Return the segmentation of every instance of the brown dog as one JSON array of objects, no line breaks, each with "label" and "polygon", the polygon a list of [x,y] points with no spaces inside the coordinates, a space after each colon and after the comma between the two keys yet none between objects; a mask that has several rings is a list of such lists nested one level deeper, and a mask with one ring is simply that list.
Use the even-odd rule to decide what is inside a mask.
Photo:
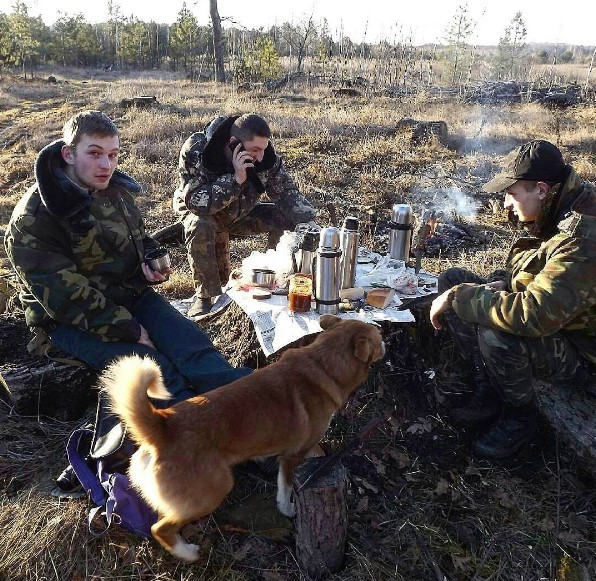
[{"label": "brown dog", "polygon": [[110,398],[113,410],[119,415],[140,448],[132,457],[129,474],[134,485],[161,517],[151,528],[154,538],[174,555],[189,562],[198,559],[198,546],[185,543],[178,533],[183,526],[213,512],[231,491],[234,484],[232,466],[247,460],[263,456],[278,455],[279,462],[277,504],[283,515],[294,516],[294,507],[291,497],[294,469],[324,434],[332,416],[367,376],[371,365],[384,356],[385,347],[377,327],[367,323],[323,315],[319,323],[324,330],[309,346],[287,350],[278,361],[232,383],[164,410],[155,408],[146,397],[169,398],[159,368],[152,359],[135,356],[125,357],[111,365],[102,378],[102,383]]}]

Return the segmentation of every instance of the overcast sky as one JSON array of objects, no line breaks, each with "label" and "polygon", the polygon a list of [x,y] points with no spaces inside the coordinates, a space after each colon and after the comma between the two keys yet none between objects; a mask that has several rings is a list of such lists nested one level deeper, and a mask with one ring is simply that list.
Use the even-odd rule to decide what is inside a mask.
[{"label": "overcast sky", "polygon": [[[448,24],[464,0],[251,0],[218,0],[220,17],[232,19],[237,25],[252,28],[290,21],[298,22],[307,19],[312,13],[316,20],[327,18],[332,33],[336,38],[341,31],[355,41],[398,40],[411,37],[415,44],[436,42],[441,40]],[[497,44],[505,29],[519,9],[522,13],[527,31],[526,42],[545,42],[596,46],[596,3],[592,0],[566,0],[559,4],[548,0],[473,0],[468,3],[470,16],[477,22],[470,44]],[[60,13],[67,14],[83,13],[89,22],[100,22],[108,19],[108,0],[25,0],[31,16],[41,15],[46,24],[52,24]],[[113,0],[125,17],[133,15],[141,20],[173,23],[183,4],[183,0]],[[209,0],[187,0],[186,5],[203,25],[209,23]],[[0,12],[11,13],[12,0],[0,0]]]}]

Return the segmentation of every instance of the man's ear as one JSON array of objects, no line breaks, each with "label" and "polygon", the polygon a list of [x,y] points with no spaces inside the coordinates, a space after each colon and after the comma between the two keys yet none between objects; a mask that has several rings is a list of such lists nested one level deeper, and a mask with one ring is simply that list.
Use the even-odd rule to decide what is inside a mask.
[{"label": "man's ear", "polygon": [[539,187],[539,197],[540,201],[545,199],[550,188],[550,187],[547,182],[538,181],[537,183],[537,187]]},{"label": "man's ear", "polygon": [[61,153],[64,160],[67,164],[72,165],[74,164],[74,148],[70,146],[66,145],[63,145],[61,149]]}]

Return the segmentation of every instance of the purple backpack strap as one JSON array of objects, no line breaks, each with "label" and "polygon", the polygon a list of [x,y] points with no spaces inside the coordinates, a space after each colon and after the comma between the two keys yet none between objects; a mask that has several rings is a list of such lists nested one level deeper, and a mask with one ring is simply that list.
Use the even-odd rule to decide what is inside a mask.
[{"label": "purple backpack strap", "polygon": [[81,428],[74,431],[69,438],[67,445],[67,454],[68,460],[81,484],[96,505],[101,505],[105,504],[107,495],[99,480],[97,475],[87,464],[83,455],[81,455],[81,444],[84,439],[88,440],[85,442],[87,450],[84,455],[88,454],[93,434],[92,430]]}]

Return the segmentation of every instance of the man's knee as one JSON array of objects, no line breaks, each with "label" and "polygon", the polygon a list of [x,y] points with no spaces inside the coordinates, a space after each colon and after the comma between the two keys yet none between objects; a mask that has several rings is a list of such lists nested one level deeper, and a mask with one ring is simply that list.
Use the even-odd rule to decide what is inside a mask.
[{"label": "man's knee", "polygon": [[466,282],[471,282],[480,283],[483,279],[478,275],[466,269],[458,267],[452,267],[440,274],[438,280],[438,292],[441,293],[459,284]]},{"label": "man's knee", "polygon": [[201,217],[191,213],[188,213],[183,220],[185,243],[189,248],[195,245],[204,245],[215,240],[217,229],[215,221],[210,217]]}]

